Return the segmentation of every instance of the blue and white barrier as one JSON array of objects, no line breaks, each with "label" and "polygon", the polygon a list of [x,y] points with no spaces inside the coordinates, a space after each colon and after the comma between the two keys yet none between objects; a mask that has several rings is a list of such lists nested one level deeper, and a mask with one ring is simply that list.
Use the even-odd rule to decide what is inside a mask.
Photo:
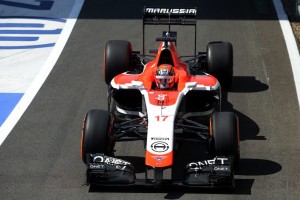
[{"label": "blue and white barrier", "polygon": [[0,96],[0,146],[27,108],[50,73],[63,49],[74,26],[84,1],[85,0],[70,0],[66,1],[56,0],[0,0],[1,9],[0,24]]}]

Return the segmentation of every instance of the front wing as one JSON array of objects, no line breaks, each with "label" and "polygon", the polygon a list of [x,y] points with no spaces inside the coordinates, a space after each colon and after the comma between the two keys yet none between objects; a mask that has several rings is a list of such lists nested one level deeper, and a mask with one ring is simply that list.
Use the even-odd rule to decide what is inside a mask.
[{"label": "front wing", "polygon": [[89,154],[87,165],[87,184],[98,185],[126,186],[135,185],[151,185],[155,186],[160,185],[171,185],[191,187],[234,187],[234,178],[231,160],[225,157],[217,157],[211,160],[198,161],[187,164],[184,170],[183,177],[181,181],[164,180],[162,174],[163,169],[155,168],[154,173],[158,172],[158,175],[154,175],[154,179],[144,178],[146,179],[136,179],[134,167],[130,162],[116,158],[107,156],[103,154]]}]

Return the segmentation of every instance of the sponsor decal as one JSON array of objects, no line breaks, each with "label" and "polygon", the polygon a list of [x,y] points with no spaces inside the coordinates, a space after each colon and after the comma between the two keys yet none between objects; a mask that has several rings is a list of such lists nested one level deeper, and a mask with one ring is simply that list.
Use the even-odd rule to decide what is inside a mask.
[{"label": "sponsor decal", "polygon": [[[222,165],[229,164],[229,162],[228,158],[221,158],[217,157],[211,160],[206,160],[202,161],[194,162],[188,164],[187,167],[188,168],[192,170],[200,170],[203,168],[201,167],[208,166],[217,164]],[[217,170],[221,171],[222,170],[227,170],[230,168],[223,166],[225,167],[221,166],[223,167],[214,167],[216,168],[220,168],[215,170]]]},{"label": "sponsor decal", "polygon": [[90,164],[89,167],[91,169],[104,169],[105,168],[104,165],[96,164]]},{"label": "sponsor decal", "polygon": [[161,157],[157,157],[156,160],[158,161],[162,161],[164,159]]},{"label": "sponsor decal", "polygon": [[162,164],[163,160],[164,159],[168,157],[166,156],[151,156],[152,158],[156,160],[156,164],[158,165]]},{"label": "sponsor decal", "polygon": [[169,99],[167,94],[158,94],[156,97],[157,101],[157,105],[161,105],[162,106],[168,103],[168,99]]},{"label": "sponsor decal", "polygon": [[151,137],[151,140],[169,140],[169,138],[157,137]]},{"label": "sponsor decal", "polygon": [[110,165],[130,165],[130,163],[126,161],[119,159],[111,157],[105,156],[96,156],[95,158],[94,156],[93,162],[98,163],[104,163]]},{"label": "sponsor decal", "polygon": [[225,167],[214,167],[214,170],[217,171],[228,171],[229,169],[230,168],[223,166]]},{"label": "sponsor decal", "polygon": [[146,13],[153,14],[192,14],[196,15],[196,11],[197,12],[195,8],[189,9],[184,9],[180,8],[176,9],[178,8],[173,9],[165,8],[146,8]]},{"label": "sponsor decal", "polygon": [[[98,155],[94,157],[93,160],[94,163],[90,164],[90,169],[106,169],[107,164],[108,165],[113,166],[118,170],[126,170],[128,166],[130,168],[132,167],[131,163],[128,162],[123,160],[111,157],[99,155]],[[100,163],[102,164],[97,164]]]},{"label": "sponsor decal", "polygon": [[166,156],[150,156],[153,158],[158,161],[162,161],[164,159],[168,157]]},{"label": "sponsor decal", "polygon": [[155,142],[151,144],[151,148],[154,152],[161,153],[165,152],[169,149],[169,145],[165,142],[161,141],[156,141],[158,142]]}]

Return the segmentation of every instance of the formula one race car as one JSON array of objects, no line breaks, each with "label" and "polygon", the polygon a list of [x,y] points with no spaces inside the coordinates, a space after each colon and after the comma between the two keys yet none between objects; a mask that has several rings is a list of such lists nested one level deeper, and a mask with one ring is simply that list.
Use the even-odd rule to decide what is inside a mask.
[{"label": "formula one race car", "polygon": [[[81,158],[87,166],[87,184],[112,185],[163,185],[170,184],[174,185],[208,187],[232,187],[234,183],[234,173],[239,161],[239,128],[237,116],[231,112],[221,112],[221,89],[229,89],[232,83],[233,67],[233,55],[232,44],[225,42],[209,42],[206,52],[201,52],[184,60],[178,54],[176,47],[176,37],[177,33],[170,30],[171,25],[191,25],[196,27],[196,8],[180,9],[144,7],[143,24],[143,44],[145,25],[151,24],[169,24],[169,30],[156,40],[160,43],[158,49],[149,51],[153,54],[152,60],[143,53],[133,51],[130,42],[119,40],[108,41],[105,48],[104,69],[105,81],[108,86],[108,111],[102,110],[89,110],[84,119],[81,140]],[[136,178],[135,170],[133,164],[128,161],[114,157],[114,142],[143,140],[145,144],[145,178],[141,179]],[[203,160],[195,160],[184,164],[181,180],[164,180],[164,170],[172,168],[175,159],[181,142],[188,142],[199,143],[198,147],[205,147]],[[195,149],[194,154],[198,154],[199,150]],[[148,176],[152,173],[153,177]]]}]

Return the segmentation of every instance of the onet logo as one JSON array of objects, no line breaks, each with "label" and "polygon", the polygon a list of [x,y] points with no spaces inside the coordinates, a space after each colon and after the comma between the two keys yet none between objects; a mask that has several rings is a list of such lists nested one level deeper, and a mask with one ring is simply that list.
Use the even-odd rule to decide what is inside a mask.
[{"label": "onet logo", "polygon": [[169,148],[169,146],[166,142],[158,141],[151,144],[151,149],[155,152],[161,153],[166,152]]}]

